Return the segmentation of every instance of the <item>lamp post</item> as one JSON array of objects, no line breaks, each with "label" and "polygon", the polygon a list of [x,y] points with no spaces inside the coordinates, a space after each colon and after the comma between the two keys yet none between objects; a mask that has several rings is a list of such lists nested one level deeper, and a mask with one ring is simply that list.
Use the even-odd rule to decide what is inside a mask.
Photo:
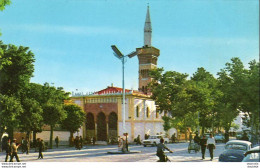
[{"label": "lamp post", "polygon": [[119,49],[114,45],[111,46],[111,47],[114,52],[114,54],[120,61],[121,59],[122,65],[122,80],[123,96],[123,105],[122,120],[123,130],[123,134],[126,135],[126,142],[127,150],[128,152],[128,148],[127,137],[128,133],[126,132],[125,123],[125,93],[124,76],[124,65],[126,61],[126,57],[132,58],[133,57],[138,54],[136,51],[134,51],[126,55],[123,55]]}]

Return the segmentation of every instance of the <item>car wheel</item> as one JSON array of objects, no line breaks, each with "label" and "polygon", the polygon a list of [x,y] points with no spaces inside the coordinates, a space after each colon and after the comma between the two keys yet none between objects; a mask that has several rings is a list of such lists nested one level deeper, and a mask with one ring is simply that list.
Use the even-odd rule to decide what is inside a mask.
[{"label": "car wheel", "polygon": [[165,145],[166,144],[169,142],[165,141]]},{"label": "car wheel", "polygon": [[146,147],[146,145],[142,145],[145,147]]},{"label": "car wheel", "polygon": [[153,146],[156,146],[156,142],[152,143],[155,145]]}]

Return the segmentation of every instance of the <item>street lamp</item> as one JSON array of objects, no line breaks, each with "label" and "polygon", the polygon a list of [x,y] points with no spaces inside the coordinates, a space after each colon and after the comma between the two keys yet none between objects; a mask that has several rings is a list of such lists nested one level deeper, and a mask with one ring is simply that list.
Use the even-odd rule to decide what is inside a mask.
[{"label": "street lamp", "polygon": [[[119,49],[114,45],[111,46],[111,47],[114,52],[114,54],[120,61],[121,59],[122,65],[122,80],[123,96],[123,111],[122,115],[123,123],[123,132],[126,136],[127,135],[125,125],[125,93],[124,78],[124,65],[126,61],[126,57],[132,58],[133,57],[138,54],[136,51],[134,51],[126,55],[123,55]],[[128,147],[127,150],[128,152]],[[127,136],[126,137],[127,139]]]}]

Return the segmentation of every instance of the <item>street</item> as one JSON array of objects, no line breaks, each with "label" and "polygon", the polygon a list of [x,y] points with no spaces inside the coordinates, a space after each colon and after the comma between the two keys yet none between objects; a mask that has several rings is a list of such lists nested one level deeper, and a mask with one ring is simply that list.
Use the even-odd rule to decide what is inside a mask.
[{"label": "street", "polygon": [[[156,162],[158,159],[156,155],[155,156],[156,151],[156,147],[144,147],[140,145],[129,145],[129,151],[141,151],[141,153],[125,154],[107,154],[108,151],[112,151],[117,150],[117,145],[108,145],[106,146],[85,146],[80,150],[76,150],[72,147],[62,147],[58,149],[49,149],[45,152],[43,154],[44,159],[38,159],[38,152],[34,152],[34,148],[29,155],[23,154],[20,152],[18,152],[19,157],[21,162]],[[209,151],[206,151],[206,159],[201,161],[201,152],[196,153],[193,151],[190,153],[188,153],[188,143],[176,143],[174,144],[167,144],[167,147],[174,151],[174,153],[167,153],[168,158],[173,162],[210,162]],[[214,157],[213,162],[218,162],[218,157],[224,149],[224,143],[218,143],[214,152]],[[5,152],[0,152],[0,161],[5,161]]]}]

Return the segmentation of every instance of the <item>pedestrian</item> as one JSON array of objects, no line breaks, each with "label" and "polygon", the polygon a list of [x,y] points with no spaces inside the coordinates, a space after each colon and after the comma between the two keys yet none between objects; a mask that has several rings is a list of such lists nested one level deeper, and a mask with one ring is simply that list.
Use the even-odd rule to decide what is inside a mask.
[{"label": "pedestrian", "polygon": [[55,139],[56,147],[57,149],[59,145],[59,137],[57,135]]},{"label": "pedestrian", "polygon": [[95,146],[96,139],[95,135],[92,139],[93,146],[94,144]]},{"label": "pedestrian", "polygon": [[171,138],[173,144],[174,142],[175,144],[176,138],[176,134],[174,133]]},{"label": "pedestrian", "polygon": [[22,155],[24,153],[26,148],[25,147],[25,140],[23,136],[22,138],[21,143]]},{"label": "pedestrian", "polygon": [[18,144],[16,144],[16,139],[13,139],[13,143],[11,145],[11,155],[10,162],[13,162],[13,158],[15,157],[17,162],[20,162],[17,152],[18,152],[18,149],[21,144],[16,145]]},{"label": "pedestrian", "polygon": [[28,136],[25,141],[25,151],[27,155],[29,154],[30,146],[30,142]]},{"label": "pedestrian", "polygon": [[139,134],[136,140],[136,144],[139,145],[137,144],[142,145],[140,137],[140,136]]},{"label": "pedestrian", "polygon": [[198,134],[197,132],[194,138],[194,143],[199,144],[200,144],[200,136],[199,138]]},{"label": "pedestrian", "polygon": [[74,143],[76,149],[80,150],[78,149],[80,149],[79,144],[79,137],[77,135],[74,141],[75,145]]},{"label": "pedestrian", "polygon": [[9,155],[11,158],[11,141],[9,138],[6,143],[5,149],[6,151],[6,155],[5,162],[9,161],[8,160]]},{"label": "pedestrian", "polygon": [[210,136],[207,141],[207,147],[209,150],[211,159],[210,159],[212,162],[213,158],[213,154],[215,147],[216,149],[215,144],[215,140],[212,134],[210,134]]},{"label": "pedestrian", "polygon": [[83,147],[83,140],[82,136],[80,136],[79,140],[80,146],[79,144],[81,150]]},{"label": "pedestrian", "polygon": [[164,143],[164,139],[162,138],[161,137],[160,142],[157,146],[157,151],[156,155],[159,157],[159,161],[162,162],[166,162],[167,161],[166,156],[164,152],[165,149],[169,151],[171,153],[173,153],[173,151],[172,151],[167,147],[166,146]]},{"label": "pedestrian", "polygon": [[190,144],[193,138],[192,137],[192,132],[190,132],[189,137],[189,138]]},{"label": "pedestrian", "polygon": [[204,134],[201,140],[200,138],[200,143],[202,156],[202,160],[205,159],[205,153],[207,145],[207,140],[205,135]]},{"label": "pedestrian", "polygon": [[43,159],[43,155],[42,152],[44,151],[44,147],[45,147],[44,143],[42,139],[38,138],[39,154],[38,159]]}]

